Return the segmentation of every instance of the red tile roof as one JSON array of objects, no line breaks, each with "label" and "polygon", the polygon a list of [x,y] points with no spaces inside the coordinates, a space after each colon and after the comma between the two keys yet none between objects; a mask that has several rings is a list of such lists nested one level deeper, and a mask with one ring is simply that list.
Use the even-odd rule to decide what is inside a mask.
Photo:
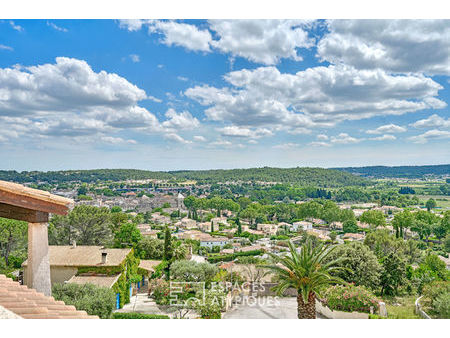
[{"label": "red tile roof", "polygon": [[62,301],[56,301],[53,297],[49,297],[32,289],[22,285],[5,276],[0,274],[0,305],[21,317],[27,319],[98,319],[98,316],[90,316],[84,311],[78,311],[73,305],[67,305]]}]

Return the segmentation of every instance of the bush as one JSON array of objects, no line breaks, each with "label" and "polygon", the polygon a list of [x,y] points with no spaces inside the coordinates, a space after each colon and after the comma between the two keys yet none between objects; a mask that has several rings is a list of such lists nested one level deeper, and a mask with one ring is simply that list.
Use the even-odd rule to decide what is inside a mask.
[{"label": "bush", "polygon": [[149,293],[152,293],[153,298],[154,298],[156,303],[160,305],[165,305],[169,304],[169,298],[170,292],[169,283],[166,281],[162,279],[154,279],[150,281],[149,288]]},{"label": "bush", "polygon": [[449,319],[450,317],[450,292],[447,292],[440,295],[434,300],[433,305],[433,312],[440,318],[445,319]]},{"label": "bush", "polygon": [[375,312],[378,307],[378,300],[372,293],[362,286],[356,286],[352,284],[349,284],[345,286],[339,285],[333,286],[326,290],[323,295],[323,303],[332,310],[351,312],[356,311],[370,313],[370,307],[373,307]]},{"label": "bush", "polygon": [[132,313],[123,313],[117,312],[112,314],[112,319],[169,319],[169,316],[165,315],[150,314]]},{"label": "bush", "polygon": [[81,285],[79,284],[68,283],[66,284],[55,284],[52,288],[52,294],[55,299],[63,301],[68,305],[74,305],[79,310],[84,310],[90,315],[96,315],[103,319],[110,318],[112,312],[115,308],[116,302],[116,297],[113,290],[101,287],[91,284],[85,284]]},{"label": "bush", "polygon": [[232,254],[224,255],[211,255],[207,258],[210,263],[215,263],[220,262],[231,261],[239,257],[248,256],[258,256],[262,254],[264,250],[251,250],[253,251],[241,252],[237,252]]}]

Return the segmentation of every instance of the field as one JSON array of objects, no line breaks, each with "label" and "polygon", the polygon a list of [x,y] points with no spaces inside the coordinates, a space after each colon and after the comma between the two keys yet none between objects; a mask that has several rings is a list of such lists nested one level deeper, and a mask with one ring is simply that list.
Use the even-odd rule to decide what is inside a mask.
[{"label": "field", "polygon": [[432,198],[436,200],[437,206],[442,208],[445,209],[450,209],[450,198],[449,196],[441,195],[416,195],[419,199],[421,201],[425,203],[428,199]]}]

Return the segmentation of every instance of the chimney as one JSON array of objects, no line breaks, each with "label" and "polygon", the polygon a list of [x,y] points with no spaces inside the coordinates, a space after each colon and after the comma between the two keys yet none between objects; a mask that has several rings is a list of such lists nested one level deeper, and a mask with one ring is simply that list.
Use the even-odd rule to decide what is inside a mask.
[{"label": "chimney", "polygon": [[72,248],[76,248],[76,240],[72,240]]},{"label": "chimney", "polygon": [[102,264],[106,264],[107,260],[107,252],[102,252]]}]

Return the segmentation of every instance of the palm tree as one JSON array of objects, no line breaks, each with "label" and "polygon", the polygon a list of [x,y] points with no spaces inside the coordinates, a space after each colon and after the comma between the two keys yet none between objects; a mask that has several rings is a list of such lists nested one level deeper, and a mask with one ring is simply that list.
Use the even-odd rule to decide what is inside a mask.
[{"label": "palm tree", "polygon": [[273,271],[277,276],[280,283],[272,289],[281,295],[289,288],[293,288],[297,289],[298,319],[316,319],[316,308],[315,304],[316,298],[325,287],[331,284],[344,282],[340,279],[330,274],[343,269],[335,265],[343,259],[331,260],[327,259],[331,252],[334,250],[335,246],[329,246],[319,245],[314,248],[312,244],[309,240],[301,249],[299,253],[293,243],[289,241],[290,255],[282,257],[272,254],[270,254],[276,264],[263,266]]}]

